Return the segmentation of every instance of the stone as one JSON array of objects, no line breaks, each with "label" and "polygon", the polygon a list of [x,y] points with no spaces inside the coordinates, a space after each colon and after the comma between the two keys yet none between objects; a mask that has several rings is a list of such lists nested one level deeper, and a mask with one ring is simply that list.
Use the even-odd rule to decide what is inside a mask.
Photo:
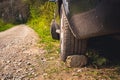
[{"label": "stone", "polygon": [[69,67],[82,67],[86,65],[87,63],[87,57],[83,55],[70,55],[72,56],[68,56],[66,60],[66,65]]},{"label": "stone", "polygon": [[28,65],[31,65],[31,63],[29,62],[25,63]]}]

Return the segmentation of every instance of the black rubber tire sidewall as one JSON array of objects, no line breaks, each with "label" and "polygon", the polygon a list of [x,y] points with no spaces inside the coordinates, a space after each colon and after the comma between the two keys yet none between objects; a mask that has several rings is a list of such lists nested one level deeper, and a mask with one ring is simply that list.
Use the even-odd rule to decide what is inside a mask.
[{"label": "black rubber tire sidewall", "polygon": [[61,30],[60,35],[60,45],[61,51],[60,49],[61,53],[60,56],[62,61],[64,61],[65,62],[67,58],[67,56],[72,55],[76,55],[76,54],[80,55],[84,55],[86,50],[87,40],[84,40],[76,39],[73,35],[69,27],[69,23],[68,22],[65,14],[63,4],[61,7],[61,21],[60,32]]},{"label": "black rubber tire sidewall", "polygon": [[[55,27],[58,26],[58,24],[54,23],[51,25],[51,30],[50,28],[52,38],[56,40],[59,40],[60,38],[60,37],[59,33],[56,33],[56,29],[58,28]],[[56,26],[55,26],[55,25],[56,25]]]}]

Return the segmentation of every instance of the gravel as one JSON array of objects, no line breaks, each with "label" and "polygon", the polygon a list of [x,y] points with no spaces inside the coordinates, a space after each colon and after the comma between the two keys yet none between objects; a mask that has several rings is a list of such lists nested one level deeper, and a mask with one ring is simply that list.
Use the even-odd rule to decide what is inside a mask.
[{"label": "gravel", "polygon": [[40,52],[44,52],[44,50],[40,49],[39,48],[37,44],[37,43],[39,40],[38,36],[32,29],[25,25],[19,25],[17,26],[16,26],[6,31],[2,32],[0,32],[0,80],[37,80],[37,78],[36,78],[39,73],[37,69],[38,69],[39,65],[36,60],[36,55],[41,55]]}]

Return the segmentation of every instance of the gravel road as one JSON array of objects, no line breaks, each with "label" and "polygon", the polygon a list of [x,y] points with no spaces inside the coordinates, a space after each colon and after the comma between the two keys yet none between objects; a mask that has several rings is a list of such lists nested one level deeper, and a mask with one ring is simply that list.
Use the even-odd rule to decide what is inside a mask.
[{"label": "gravel road", "polygon": [[44,50],[38,48],[37,42],[39,41],[38,35],[30,28],[25,25],[20,25],[16,26],[10,29],[3,32],[0,32],[0,80],[37,80],[37,77],[39,73],[37,69],[39,68],[39,65],[36,60],[36,56],[41,55],[39,54],[44,53]]}]

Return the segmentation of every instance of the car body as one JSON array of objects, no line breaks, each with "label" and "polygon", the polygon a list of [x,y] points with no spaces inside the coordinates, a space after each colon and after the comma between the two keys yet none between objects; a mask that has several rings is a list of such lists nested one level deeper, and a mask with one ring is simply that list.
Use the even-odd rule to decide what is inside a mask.
[{"label": "car body", "polygon": [[62,3],[63,3],[66,15],[70,25],[70,29],[71,29],[75,37],[79,39],[83,39],[93,37],[107,35],[111,34],[115,34],[120,33],[120,0],[62,0],[64,1],[58,0],[59,8],[62,1]]},{"label": "car body", "polygon": [[[79,65],[82,66],[86,64],[87,60],[87,58],[85,58],[86,57],[85,54],[87,46],[87,41],[90,37],[91,38],[108,35],[119,35],[120,33],[120,0],[57,0],[53,0],[51,1],[56,1],[58,8],[57,8],[60,18],[60,26],[56,26],[55,21],[55,17],[54,20],[54,25],[52,25],[52,34],[53,38],[58,39],[60,39],[61,53],[61,59],[64,61],[66,61],[67,57],[71,55],[77,55],[82,56],[78,58],[81,58],[80,61],[77,62],[81,64]],[[58,33],[55,32],[59,32],[60,35],[58,35]],[[60,38],[57,37],[60,36]],[[83,56],[84,54],[84,57]]]}]

